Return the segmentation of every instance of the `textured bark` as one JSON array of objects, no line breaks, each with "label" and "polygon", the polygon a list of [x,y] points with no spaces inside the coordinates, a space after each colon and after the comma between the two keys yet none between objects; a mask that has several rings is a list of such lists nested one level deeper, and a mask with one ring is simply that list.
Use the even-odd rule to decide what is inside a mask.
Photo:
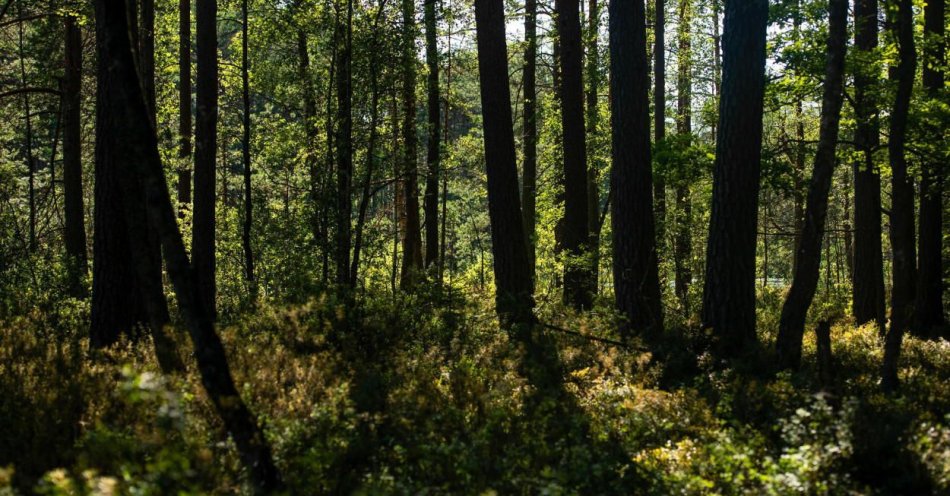
[{"label": "textured bark", "polygon": [[438,203],[441,146],[440,141],[441,135],[439,73],[439,61],[436,24],[436,0],[425,0],[424,11],[426,58],[428,68],[427,83],[427,164],[426,187],[424,198],[425,224],[425,268],[432,268],[438,261],[439,256]]},{"label": "textured bark", "polygon": [[[943,266],[942,259],[943,211],[942,197],[946,165],[935,157],[922,164],[921,193],[919,214],[918,271],[915,327],[921,336],[937,337],[937,330],[945,325],[943,306]],[[923,84],[930,99],[937,99],[944,84],[945,42],[945,0],[928,0],[924,11],[925,37],[927,41],[924,52],[926,59],[923,65]],[[947,130],[938,124],[927,129],[929,139],[938,144]]]},{"label": "textured bark", "polygon": [[82,58],[82,38],[80,28],[75,17],[68,16],[64,18],[65,50],[63,88],[63,172],[64,194],[64,241],[73,279],[71,283],[73,294],[79,296],[84,292],[81,280],[88,272],[86,238],[83,199],[82,166],[81,110]]},{"label": "textured bark", "polygon": [[414,0],[402,0],[403,30],[402,38],[403,56],[403,83],[402,94],[404,110],[403,123],[403,160],[401,174],[403,202],[402,219],[403,217],[402,240],[403,258],[401,272],[401,287],[405,290],[411,289],[419,278],[423,264],[419,212],[418,187],[416,111],[416,83],[417,75],[415,9]]},{"label": "textured bark", "polygon": [[[679,178],[675,188],[676,208],[674,250],[674,290],[686,315],[689,314],[688,290],[692,280],[691,258],[692,244],[692,212],[690,187],[688,179]],[[679,0],[679,8],[680,20],[678,36],[677,83],[677,132],[682,135],[690,136],[692,132],[691,105],[692,85],[691,70],[692,65],[691,30],[692,13],[691,0]]]},{"label": "textured bark", "polygon": [[621,331],[625,339],[634,332],[639,332],[650,338],[662,331],[663,320],[659,282],[653,206],[653,190],[649,133],[649,88],[644,6],[642,2],[614,2],[609,3],[609,29],[612,153],[613,164],[611,173],[613,250],[613,271],[616,307],[627,320]]},{"label": "textured bark", "polygon": [[[112,169],[117,182],[126,188],[133,187],[143,196],[135,196],[142,208],[126,208],[124,216],[130,236],[134,236],[137,227],[127,221],[147,210],[149,223],[158,229],[183,318],[192,339],[203,386],[226,428],[233,438],[256,492],[269,493],[280,488],[280,479],[261,428],[241,399],[232,379],[222,343],[215,332],[209,311],[197,291],[197,284],[189,264],[173,211],[158,151],[155,129],[149,122],[147,105],[136,73],[129,41],[124,0],[96,0],[95,4],[99,60],[110,62],[99,66],[99,79],[97,125],[106,124],[111,132],[112,159],[124,166]],[[144,251],[133,252],[138,275],[146,272],[148,265],[142,263]]]},{"label": "textured bark", "polygon": [[584,124],[584,100],[582,55],[583,51],[578,0],[556,0],[558,7],[558,26],[561,49],[561,108],[564,190],[564,220],[563,224],[564,270],[564,302],[577,309],[591,308],[592,298],[589,256],[589,242],[586,139]]},{"label": "textured bark", "polygon": [[[854,141],[862,157],[854,163],[854,271],[852,308],[856,323],[860,325],[873,321],[883,327],[885,320],[885,292],[883,274],[881,211],[881,182],[879,173],[874,163],[874,154],[880,146],[878,110],[873,95],[878,78],[876,66],[866,67],[858,64],[854,75],[856,126]],[[870,60],[869,53],[878,47],[878,0],[855,0],[855,50],[862,53],[861,60]]]},{"label": "textured bark", "polygon": [[352,202],[351,197],[353,166],[352,155],[353,146],[352,131],[352,74],[351,70],[352,50],[351,38],[352,28],[352,0],[343,0],[343,6],[337,4],[338,12],[337,27],[339,34],[337,38],[342,45],[337,53],[337,137],[336,141],[337,161],[337,194],[335,255],[336,267],[336,282],[342,289],[350,285],[350,259]]},{"label": "textured bark", "polygon": [[[654,139],[657,144],[666,139],[666,43],[665,39],[666,31],[665,15],[666,11],[665,0],[655,0],[654,25],[654,119]],[[666,185],[665,178],[661,175],[657,175],[654,179],[654,202],[658,245],[662,248],[665,244],[665,234],[667,210],[666,205]]]},{"label": "textured bark", "polygon": [[822,241],[825,231],[829,195],[836,161],[835,157],[843,98],[844,70],[846,48],[848,0],[831,0],[829,7],[829,21],[819,140],[805,207],[804,226],[801,234],[792,284],[783,306],[776,346],[780,368],[798,369],[800,362],[806,315],[811,304],[818,284]]},{"label": "textured bark", "polygon": [[251,108],[249,78],[249,43],[248,0],[242,0],[241,8],[242,20],[242,104],[243,108],[242,123],[242,151],[244,194],[244,216],[242,230],[242,244],[245,266],[245,278],[249,285],[251,300],[256,300],[257,287],[255,278],[253,248],[251,242],[251,230],[253,220],[251,155],[250,149],[251,143]]},{"label": "textured bark", "polygon": [[891,73],[897,84],[896,94],[890,117],[888,152],[892,174],[891,183],[891,208],[889,237],[892,249],[892,281],[890,327],[885,340],[885,353],[882,371],[882,386],[886,391],[898,387],[898,364],[903,334],[908,328],[913,314],[916,273],[914,206],[914,191],[912,178],[908,173],[905,151],[907,123],[916,69],[916,54],[914,44],[913,0],[898,0],[896,16],[891,23],[898,45],[898,61]]},{"label": "textured bark", "polygon": [[587,79],[586,112],[588,158],[587,186],[588,204],[587,208],[588,224],[588,244],[591,252],[590,285],[591,290],[595,295],[599,289],[600,245],[600,208],[599,187],[601,162],[598,157],[596,148],[599,122],[599,108],[598,101],[599,97],[600,75],[599,68],[600,62],[598,42],[599,38],[600,16],[600,7],[597,0],[589,0],[589,8],[588,12],[586,73]]},{"label": "textured bark", "polygon": [[192,96],[191,71],[191,5],[190,0],[179,0],[179,115],[179,154],[180,162],[178,170],[177,200],[180,215],[181,217],[191,202],[191,196],[192,176],[191,172],[192,150]]},{"label": "textured bark", "polygon": [[523,150],[524,160],[522,174],[522,191],[521,202],[531,278],[534,279],[536,270],[536,260],[535,249],[536,241],[537,151],[538,132],[537,125],[537,111],[536,72],[538,51],[537,36],[537,0],[525,0],[525,38],[526,42],[523,81],[524,102],[523,131]]},{"label": "textured bark", "polygon": [[215,197],[217,134],[216,128],[218,107],[217,76],[217,40],[216,25],[217,9],[216,0],[196,0],[196,62],[197,84],[196,93],[197,105],[196,110],[194,186],[194,213],[191,258],[199,294],[212,319],[215,315]]},{"label": "textured bark", "polygon": [[763,109],[765,52],[768,5],[767,0],[726,0],[725,5],[725,21],[723,45],[724,58],[722,92],[720,100],[716,158],[714,168],[711,216],[707,250],[702,319],[704,326],[713,329],[719,340],[719,352],[725,356],[736,356],[757,342],[755,330],[755,272]]}]

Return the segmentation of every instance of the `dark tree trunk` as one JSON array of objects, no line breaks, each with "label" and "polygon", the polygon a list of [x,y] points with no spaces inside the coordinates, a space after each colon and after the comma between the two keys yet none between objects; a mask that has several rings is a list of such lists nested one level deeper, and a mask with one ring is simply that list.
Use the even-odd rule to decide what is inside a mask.
[{"label": "dark tree trunk", "polygon": [[768,22],[768,2],[764,0],[725,0],[724,59],[722,93],[719,104],[719,120],[713,182],[712,205],[707,251],[702,320],[705,327],[712,328],[717,335],[721,354],[733,357],[757,342],[755,331],[755,271],[762,129],[766,29]]},{"label": "dark tree trunk", "polygon": [[[688,290],[692,280],[691,258],[692,236],[691,232],[692,218],[691,197],[689,181],[681,177],[677,182],[675,190],[676,206],[674,250],[674,290],[682,306],[685,315],[689,314]],[[692,87],[691,66],[691,26],[692,16],[690,0],[680,0],[679,10],[680,16],[678,48],[677,99],[677,133],[690,137],[692,133],[691,104]]]},{"label": "dark tree trunk", "polygon": [[337,177],[336,262],[336,282],[342,288],[348,287],[350,283],[351,216],[352,212],[351,190],[353,169],[352,154],[352,87],[351,64],[352,0],[344,0],[343,11],[338,11],[337,26],[339,33],[338,39],[342,44],[338,51],[337,84]]},{"label": "dark tree trunk", "polygon": [[563,171],[564,177],[564,221],[563,225],[564,269],[564,302],[577,309],[591,308],[592,300],[589,254],[589,245],[586,139],[584,126],[583,51],[578,0],[556,0],[558,11],[558,28],[561,47],[561,115],[564,157]]},{"label": "dark tree trunk", "polygon": [[819,138],[805,209],[804,225],[801,235],[791,288],[783,306],[776,346],[780,367],[796,369],[800,362],[806,316],[818,285],[822,240],[824,236],[828,205],[828,198],[836,162],[835,156],[843,98],[844,70],[847,36],[848,0],[832,0],[829,6],[829,25]]},{"label": "dark tree trunk", "polygon": [[[874,96],[878,78],[876,64],[856,64],[856,70],[854,75],[856,126],[854,141],[861,156],[854,164],[854,250],[853,313],[858,326],[874,320],[883,329],[885,318],[885,292],[883,274],[881,211],[881,179],[874,162],[874,153],[880,147],[878,111]],[[870,61],[871,53],[878,46],[878,0],[855,0],[855,49],[862,61]]]},{"label": "dark tree trunk", "polygon": [[595,295],[599,289],[600,243],[600,204],[599,193],[600,161],[597,152],[599,116],[599,107],[598,103],[600,79],[599,64],[600,66],[599,47],[600,7],[597,0],[590,0],[588,13],[587,50],[586,70],[587,78],[586,113],[587,133],[588,139],[587,144],[589,160],[587,178],[587,186],[588,204],[587,209],[589,234],[588,241],[591,256],[590,265],[590,289]]},{"label": "dark tree trunk", "polygon": [[[654,53],[654,139],[657,144],[666,139],[666,69],[665,22],[665,0],[655,0]],[[658,246],[661,247],[665,245],[666,210],[666,180],[661,174],[654,177],[654,200]]]},{"label": "dark tree trunk", "polygon": [[140,0],[141,2],[139,47],[141,79],[146,100],[149,110],[149,115],[154,124],[156,120],[155,62],[155,0]]},{"label": "dark tree trunk", "polygon": [[[721,0],[711,0],[711,4],[713,27],[712,41],[713,45],[713,79],[712,83],[714,96],[718,99],[721,93],[721,46],[720,23],[719,19],[720,13],[720,4]],[[712,127],[712,136],[716,137],[718,133],[717,123],[713,122]]]},{"label": "dark tree trunk", "polygon": [[191,202],[191,195],[192,177],[191,172],[192,162],[192,96],[191,73],[191,7],[190,0],[179,0],[179,146],[179,159],[177,197],[180,218]]},{"label": "dark tree trunk", "polygon": [[[110,156],[97,156],[97,161],[107,158],[112,161],[110,172],[115,182],[126,190],[135,189],[137,202],[127,204],[116,215],[126,220],[127,238],[137,235],[135,222],[142,221],[141,228],[147,221],[138,217],[147,210],[149,224],[156,227],[166,255],[169,274],[174,284],[179,306],[193,343],[203,386],[228,431],[233,438],[256,492],[267,493],[280,488],[280,479],[261,428],[241,399],[231,376],[223,345],[215,332],[209,311],[198,293],[194,273],[190,267],[172,207],[158,151],[155,129],[149,122],[147,105],[135,70],[128,34],[124,0],[97,0],[95,4],[98,48],[98,59],[110,62],[99,66],[97,129],[109,131]],[[135,272],[141,276],[150,270],[146,251],[131,252]],[[111,231],[115,237],[121,231]]]},{"label": "dark tree trunk", "polygon": [[[369,138],[368,143],[366,161],[366,169],[362,189],[355,232],[355,238],[353,250],[353,256],[350,273],[350,287],[356,287],[358,279],[358,273],[366,215],[371,194],[371,186],[376,163],[379,118],[378,59],[377,54],[379,49],[378,44],[374,44],[370,54],[370,89],[371,93]],[[374,33],[380,34],[378,28],[379,14],[374,23]]]},{"label": "dark tree trunk", "polygon": [[209,316],[214,319],[216,314],[215,307],[215,189],[217,130],[217,44],[216,23],[217,9],[216,0],[196,0],[196,41],[197,81],[196,96],[197,100],[195,136],[194,213],[191,259],[195,272],[198,292],[209,312]]},{"label": "dark tree trunk", "polygon": [[254,259],[251,241],[251,232],[253,217],[251,182],[252,173],[251,166],[251,108],[249,78],[249,47],[248,0],[242,0],[241,8],[242,20],[242,103],[243,107],[242,132],[242,151],[244,194],[244,219],[242,233],[242,244],[245,266],[245,278],[248,283],[251,300],[255,302],[257,294],[254,266]]},{"label": "dark tree trunk", "polygon": [[523,81],[524,102],[523,133],[523,150],[524,160],[522,174],[522,191],[521,204],[524,220],[524,228],[528,253],[530,277],[534,280],[536,269],[535,247],[536,243],[537,147],[538,136],[537,121],[537,113],[536,72],[538,51],[537,36],[537,0],[525,0],[525,38],[526,42]]},{"label": "dark tree trunk", "polygon": [[401,174],[403,202],[403,218],[402,241],[403,259],[401,271],[401,287],[405,290],[411,289],[418,279],[422,268],[422,255],[418,193],[416,106],[415,92],[417,75],[415,9],[414,0],[402,0],[403,30],[403,96],[404,113],[403,126],[403,160]]},{"label": "dark tree trunk", "polygon": [[644,3],[638,1],[632,2],[611,1],[609,5],[609,30],[612,151],[613,166],[611,173],[614,288],[617,308],[627,320],[622,329],[623,338],[629,338],[634,331],[653,338],[662,331],[663,320],[659,282],[653,204],[653,190],[649,130],[649,87]]},{"label": "dark tree trunk", "polygon": [[[938,337],[935,331],[945,325],[943,306],[943,267],[942,260],[943,206],[942,202],[945,165],[935,156],[922,165],[921,192],[919,218],[918,273],[916,304],[916,328],[923,337]],[[930,98],[936,100],[944,86],[945,42],[945,0],[928,0],[924,11],[925,37],[927,41],[924,54],[928,62],[923,64],[923,84]],[[927,127],[927,131],[934,143],[940,142],[946,131],[945,127],[938,124]]]},{"label": "dark tree trunk", "polygon": [[64,19],[65,41],[65,51],[63,87],[63,171],[64,193],[64,237],[66,253],[69,260],[72,277],[71,290],[74,295],[81,296],[85,291],[81,280],[88,273],[86,238],[83,199],[82,168],[81,155],[82,149],[81,124],[82,43],[81,31],[76,18],[68,15]]},{"label": "dark tree trunk", "polygon": [[892,282],[890,327],[885,340],[885,353],[882,371],[882,386],[886,391],[898,387],[898,363],[903,335],[909,326],[913,314],[916,273],[914,206],[914,191],[912,178],[908,173],[905,152],[907,122],[916,69],[916,54],[914,44],[913,0],[898,0],[897,5],[898,9],[891,23],[898,45],[898,64],[892,71],[892,77],[896,79],[897,87],[894,104],[890,117],[888,152],[892,174],[891,185],[892,195],[889,236],[892,249]]},{"label": "dark tree trunk", "polygon": [[32,113],[31,108],[30,93],[27,89],[27,82],[24,43],[23,0],[17,1],[18,9],[18,34],[19,62],[23,102],[24,120],[25,155],[28,175],[29,230],[28,245],[29,252],[33,253],[37,250],[36,221],[37,216],[35,178],[36,166],[33,153]]},{"label": "dark tree trunk", "polygon": [[428,68],[427,83],[428,110],[427,135],[427,164],[426,187],[424,200],[425,220],[425,265],[428,269],[437,264],[439,255],[438,197],[440,168],[440,140],[441,136],[439,74],[439,59],[437,41],[436,18],[436,0],[425,0],[424,11],[426,49],[426,59]]}]

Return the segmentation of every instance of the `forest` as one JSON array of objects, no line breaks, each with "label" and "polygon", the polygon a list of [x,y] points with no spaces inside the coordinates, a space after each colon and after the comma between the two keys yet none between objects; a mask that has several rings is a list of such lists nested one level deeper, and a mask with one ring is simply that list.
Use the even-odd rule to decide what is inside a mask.
[{"label": "forest", "polygon": [[948,20],[943,0],[0,0],[0,495],[375,494],[950,495],[950,276]]}]

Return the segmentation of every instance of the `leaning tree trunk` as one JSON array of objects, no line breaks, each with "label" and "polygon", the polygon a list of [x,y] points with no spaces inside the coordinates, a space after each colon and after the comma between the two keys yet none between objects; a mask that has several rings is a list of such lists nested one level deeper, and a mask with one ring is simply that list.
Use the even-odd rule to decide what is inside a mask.
[{"label": "leaning tree trunk", "polygon": [[425,0],[424,11],[426,51],[426,60],[428,68],[427,83],[427,103],[428,109],[427,118],[427,163],[426,186],[424,198],[425,222],[425,268],[431,268],[438,263],[439,253],[438,197],[441,149],[439,71],[439,62],[436,23],[436,0]]},{"label": "leaning tree trunk", "polygon": [[645,9],[642,2],[624,2],[612,1],[609,5],[609,31],[612,150],[613,167],[611,172],[613,251],[613,272],[616,307],[627,320],[621,330],[624,338],[629,338],[633,332],[641,333],[649,338],[656,336],[662,329],[663,321],[659,281],[653,207],[652,171],[649,136],[648,67],[646,55]]},{"label": "leaning tree trunk", "polygon": [[899,0],[897,12],[892,24],[898,44],[898,64],[891,72],[898,86],[890,119],[888,153],[892,174],[891,185],[892,195],[889,236],[892,249],[892,281],[890,326],[885,341],[885,352],[882,370],[882,387],[886,390],[894,390],[898,385],[898,363],[903,335],[909,326],[913,315],[916,266],[914,223],[914,192],[912,178],[908,173],[905,152],[907,123],[916,69],[916,55],[914,41],[913,0]]},{"label": "leaning tree trunk", "polygon": [[836,161],[836,152],[843,95],[844,66],[846,49],[848,0],[832,0],[829,6],[829,24],[819,141],[805,208],[804,225],[801,235],[791,288],[783,306],[776,346],[780,368],[795,369],[799,366],[806,315],[818,285],[822,240],[824,236],[829,194]]},{"label": "leaning tree trunk", "polygon": [[725,0],[724,58],[722,93],[719,104],[719,119],[716,156],[714,168],[711,216],[707,249],[702,318],[704,326],[713,329],[719,340],[719,352],[726,356],[736,356],[757,342],[755,330],[755,272],[763,108],[766,28],[768,23],[768,0]]},{"label": "leaning tree trunk", "polygon": [[[942,242],[943,232],[943,184],[946,164],[941,163],[938,158],[932,158],[922,165],[921,192],[919,216],[918,265],[919,271],[917,284],[915,329],[924,337],[937,337],[936,330],[944,326]],[[945,0],[928,0],[925,9],[925,55],[928,62],[923,64],[923,84],[930,99],[937,100],[944,85],[945,43]],[[929,136],[936,143],[945,138],[945,124],[933,123],[926,128]]]},{"label": "leaning tree trunk", "polygon": [[[280,478],[260,426],[242,401],[231,376],[223,345],[214,329],[209,310],[199,295],[194,273],[190,267],[172,207],[158,150],[155,128],[150,124],[149,113],[136,70],[129,41],[125,0],[95,0],[98,59],[109,63],[100,64],[97,96],[97,138],[102,136],[98,131],[109,131],[111,176],[120,189],[135,192],[138,202],[128,202],[115,214],[126,222],[122,230],[112,230],[111,234],[127,233],[126,237],[135,237],[146,223],[156,227],[165,253],[170,277],[174,285],[180,309],[193,343],[203,386],[226,428],[233,438],[256,492],[269,493],[280,488]],[[139,276],[148,272],[147,250],[129,252],[131,262]],[[147,211],[148,220],[140,218]],[[97,156],[97,162],[108,157]]]},{"label": "leaning tree trunk", "polygon": [[84,210],[83,202],[81,116],[82,50],[82,35],[76,17],[67,15],[64,19],[65,41],[65,50],[63,89],[63,172],[64,194],[64,237],[66,253],[69,259],[71,278],[71,292],[79,297],[85,293],[82,281],[88,270]]},{"label": "leaning tree trunk", "polygon": [[196,43],[197,81],[196,96],[197,100],[195,137],[194,212],[191,261],[194,268],[198,291],[211,318],[215,319],[215,224],[215,177],[216,171],[218,70],[217,63],[216,0],[196,0]]},{"label": "leaning tree trunk", "polygon": [[590,308],[592,301],[589,255],[588,201],[586,144],[584,122],[583,66],[582,59],[583,51],[578,0],[556,0],[558,12],[558,30],[561,48],[560,60],[561,74],[561,109],[564,187],[564,217],[563,228],[564,268],[564,302],[577,309]]},{"label": "leaning tree trunk", "polygon": [[882,329],[885,321],[885,292],[883,270],[881,213],[881,179],[874,162],[874,154],[880,145],[879,130],[879,119],[875,97],[879,67],[871,62],[878,44],[878,0],[855,0],[855,52],[860,63],[856,64],[854,77],[856,126],[854,138],[856,148],[860,155],[853,165],[854,173],[854,268],[852,313],[858,326],[874,320]]}]

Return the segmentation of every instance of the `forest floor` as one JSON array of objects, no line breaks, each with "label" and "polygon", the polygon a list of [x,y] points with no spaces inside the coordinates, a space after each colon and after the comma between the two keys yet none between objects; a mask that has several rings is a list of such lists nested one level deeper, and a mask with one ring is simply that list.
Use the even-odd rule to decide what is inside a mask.
[{"label": "forest floor", "polygon": [[[950,343],[906,339],[900,395],[880,394],[877,379],[882,352],[876,329],[839,322],[831,330],[836,364],[833,384],[818,388],[813,334],[806,336],[804,366],[798,373],[766,374],[728,369],[702,350],[705,339],[700,333],[670,331],[659,361],[653,355],[551,330],[560,351],[570,400],[559,406],[535,399],[533,389],[519,373],[519,350],[498,327],[487,298],[373,295],[351,316],[330,296],[295,305],[265,305],[230,318],[220,326],[239,390],[263,422],[290,493],[443,494],[946,494],[950,489]],[[181,377],[162,377],[148,343],[127,344],[95,357],[88,354],[82,303],[66,303],[0,322],[0,494],[159,494],[234,493],[245,488],[240,462],[203,392],[194,367]],[[543,321],[588,335],[612,337],[613,321],[596,312],[578,317],[550,307],[540,315]],[[190,345],[178,338],[183,355]],[[775,337],[764,331],[763,343]]]}]

